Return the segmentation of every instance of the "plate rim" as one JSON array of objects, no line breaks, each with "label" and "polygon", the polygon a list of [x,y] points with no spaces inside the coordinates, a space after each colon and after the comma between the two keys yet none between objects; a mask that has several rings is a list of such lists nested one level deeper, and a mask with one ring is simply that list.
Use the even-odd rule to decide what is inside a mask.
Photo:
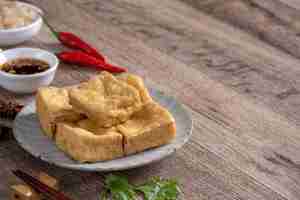
[{"label": "plate rim", "polygon": [[[38,154],[32,151],[26,147],[20,139],[16,131],[16,124],[19,118],[25,110],[32,106],[36,107],[35,106],[35,99],[28,104],[19,112],[14,121],[13,126],[13,134],[19,146],[34,157],[38,159],[48,163],[55,166],[67,169],[82,171],[91,172],[96,172],[94,171],[100,172],[115,171],[131,169],[147,165],[161,161],[163,159],[168,157],[184,146],[188,142],[192,135],[194,122],[191,113],[190,109],[185,105],[179,102],[175,97],[167,95],[163,92],[155,89],[151,89],[151,95],[154,91],[158,95],[152,98],[159,98],[159,96],[163,96],[163,98],[167,98],[172,100],[178,106],[183,110],[189,123],[188,128],[186,131],[186,137],[182,140],[180,140],[176,143],[170,143],[170,148],[166,149],[160,153],[159,157],[155,157],[154,159],[150,159],[142,160],[139,162],[132,162],[128,165],[109,167],[101,167],[101,162],[71,164],[63,162],[56,162],[51,159],[47,159],[47,157],[42,154]],[[155,148],[151,149],[145,151],[153,151],[155,149],[160,148],[158,147]],[[144,153],[144,151],[132,155],[132,156]],[[129,156],[126,156],[119,158],[113,160],[117,160]],[[109,162],[112,160],[102,161],[105,162]],[[58,149],[67,156],[63,151]],[[92,167],[90,165],[96,165]]]}]

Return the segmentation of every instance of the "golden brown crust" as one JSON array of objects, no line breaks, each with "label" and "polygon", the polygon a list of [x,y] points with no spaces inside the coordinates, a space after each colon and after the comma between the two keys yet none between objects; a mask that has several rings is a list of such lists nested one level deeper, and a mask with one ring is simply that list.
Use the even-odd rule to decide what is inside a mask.
[{"label": "golden brown crust", "polygon": [[92,162],[108,160],[114,159],[123,156],[123,150],[122,143],[123,139],[122,135],[116,132],[110,132],[106,134],[102,135],[96,135],[88,131],[74,126],[69,124],[63,123],[59,123],[57,126],[56,145],[62,150],[75,160],[82,162]]},{"label": "golden brown crust", "polygon": [[165,144],[170,143],[171,140],[174,139],[176,131],[175,123],[171,123],[169,124],[163,125],[153,129],[145,131],[140,134],[136,135],[124,134],[125,139],[124,140],[124,151],[125,155],[128,155],[144,151],[148,149],[161,146]]},{"label": "golden brown crust", "polygon": [[71,105],[69,103],[68,90],[64,88],[46,87],[48,88],[42,88],[38,90],[36,100],[36,104],[37,112],[40,122],[41,126],[44,131],[46,135],[52,138],[55,133],[55,124],[58,122],[65,121],[69,122],[76,121],[82,118],[82,117],[79,113],[74,111]]},{"label": "golden brown crust", "polygon": [[143,151],[147,149],[163,145],[169,143],[176,135],[176,130],[175,121],[169,112],[165,109],[156,103],[152,102],[144,106],[142,110],[134,114],[132,118],[123,124],[117,126],[117,129],[123,134],[124,138],[124,151],[126,155],[127,155]]},{"label": "golden brown crust", "polygon": [[144,84],[142,78],[136,75],[128,73],[125,73],[117,77],[117,79],[124,81],[128,84],[132,86],[138,90],[140,94],[142,101],[143,104],[150,103],[148,102],[152,101],[152,98]]},{"label": "golden brown crust", "polygon": [[85,120],[81,120],[77,122],[76,122],[75,126],[79,126],[78,127],[89,131],[96,135],[102,135],[106,134],[110,132],[117,132],[117,131],[116,127],[105,128],[101,127],[95,122],[88,119],[83,119]]},{"label": "golden brown crust", "polygon": [[[93,162],[109,160],[132,154],[169,143],[176,135],[176,130],[175,121],[171,114],[164,108],[154,101],[152,99],[141,78],[132,74],[125,74],[115,77],[105,72],[87,82],[83,83],[78,86],[69,88],[56,88],[52,87],[40,89],[37,95],[37,112],[43,129],[48,136],[55,140],[56,145],[63,151],[72,158],[80,162]],[[85,113],[88,119],[85,119],[78,113]]]},{"label": "golden brown crust", "polygon": [[96,121],[100,126],[105,127],[110,127],[123,122],[127,120],[133,113],[139,110],[142,106],[141,95],[140,97],[139,91],[132,86],[123,81],[118,80],[114,76],[107,72],[103,72],[98,76],[92,79],[85,83],[83,83],[77,88],[71,89],[69,93],[70,99],[70,103],[77,109],[84,113],[88,116],[90,120]]}]

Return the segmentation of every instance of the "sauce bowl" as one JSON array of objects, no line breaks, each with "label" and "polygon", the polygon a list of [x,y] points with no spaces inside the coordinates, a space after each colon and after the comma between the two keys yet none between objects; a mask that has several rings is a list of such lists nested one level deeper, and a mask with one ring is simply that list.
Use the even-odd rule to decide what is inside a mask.
[{"label": "sauce bowl", "polygon": [[44,61],[49,64],[49,68],[45,71],[39,73],[26,75],[15,74],[11,74],[0,70],[0,86],[10,91],[17,93],[32,93],[36,91],[39,87],[48,86],[53,80],[55,76],[56,71],[59,64],[59,61],[56,56],[52,53],[45,50],[34,48],[16,48],[0,52],[0,66],[10,60],[21,58],[29,58],[36,59]]}]

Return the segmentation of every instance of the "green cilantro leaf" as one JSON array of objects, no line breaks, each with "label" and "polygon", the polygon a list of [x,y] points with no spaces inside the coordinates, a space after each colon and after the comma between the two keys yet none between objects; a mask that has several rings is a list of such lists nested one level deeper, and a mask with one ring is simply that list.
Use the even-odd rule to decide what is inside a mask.
[{"label": "green cilantro leaf", "polygon": [[110,174],[112,175],[108,175],[105,180],[105,189],[102,193],[100,197],[101,200],[106,200],[108,195],[109,193],[110,195],[112,200],[136,200],[137,195],[136,194],[134,190],[134,186],[130,185],[127,178],[126,177]]},{"label": "green cilantro leaf", "polygon": [[145,200],[175,200],[177,199],[180,192],[180,190],[178,186],[177,181],[158,178],[153,178],[152,180],[141,186],[137,187],[136,186],[136,190],[144,194]]}]

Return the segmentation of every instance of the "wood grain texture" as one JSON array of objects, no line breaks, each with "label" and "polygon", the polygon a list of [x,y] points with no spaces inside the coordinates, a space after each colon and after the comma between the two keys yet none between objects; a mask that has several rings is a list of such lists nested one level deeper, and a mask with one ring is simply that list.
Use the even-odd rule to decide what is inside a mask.
[{"label": "wood grain texture", "polygon": [[[267,0],[261,3],[261,1],[251,0],[237,0],[215,1],[210,1],[204,5],[202,5],[202,1],[194,1],[186,0],[196,7],[201,10],[225,21],[235,26],[247,31],[252,34],[274,46],[279,48],[287,53],[299,58],[299,49],[300,44],[297,30],[292,28],[298,25],[292,25],[288,22],[287,18],[283,18],[282,15],[278,16],[276,10],[269,9],[261,4],[277,6],[280,2],[276,3]],[[281,12],[278,13],[284,13],[283,9],[285,8],[281,5]],[[298,22],[295,18],[293,21]]]},{"label": "wood grain texture", "polygon": [[[83,3],[76,1],[82,8],[96,16],[101,23],[121,29],[125,32],[143,41],[148,45],[161,51],[179,60],[187,65],[207,74],[212,78],[247,96],[254,98],[260,102],[264,102],[275,111],[285,115],[291,119],[298,121],[300,114],[297,108],[299,94],[298,90],[299,84],[298,78],[299,74],[298,60],[292,57],[246,33],[238,30],[201,13],[196,9],[190,8],[184,4],[179,2],[160,1],[160,3],[153,1],[124,1],[128,6],[122,6],[116,1],[92,1]],[[107,7],[111,10],[106,11]]]},{"label": "wood grain texture", "polygon": [[[298,200],[300,195],[299,170],[300,159],[299,112],[299,52],[296,20],[297,8],[289,5],[288,0],[262,1],[231,0],[179,1],[155,0],[151,1],[141,0],[119,0],[105,1],[89,0],[85,1],[73,0],[62,1],[58,0],[29,0],[46,10],[48,19],[56,29],[73,31],[92,43],[114,62],[128,67],[131,71],[143,76],[150,87],[156,87],[176,97],[191,108],[195,124],[194,133],[190,142],[173,156],[161,162],[145,167],[124,172],[134,182],[142,182],[145,178],[157,175],[168,177],[176,176],[181,183],[185,199],[285,199]],[[94,173],[82,173],[60,169],[34,159],[18,147],[14,140],[4,141],[0,148],[0,163],[6,163],[5,168],[0,174],[1,180],[11,180],[9,170],[16,167],[27,169],[33,172],[44,170],[63,180],[63,188],[76,199],[85,198],[98,199],[97,194],[101,189],[103,179]],[[68,85],[87,78],[95,72],[82,70],[74,66],[60,65],[60,72],[56,78],[54,85]],[[49,33],[45,28],[41,35],[33,42],[26,45],[37,45],[52,50],[57,49],[57,44],[49,37]],[[0,197],[7,197],[7,183],[0,184]],[[24,101],[24,97],[19,97],[0,91],[8,97]],[[275,17],[269,13],[276,13]]]},{"label": "wood grain texture", "polygon": [[294,8],[298,10],[300,9],[300,2],[296,0],[278,0],[290,7]]}]

